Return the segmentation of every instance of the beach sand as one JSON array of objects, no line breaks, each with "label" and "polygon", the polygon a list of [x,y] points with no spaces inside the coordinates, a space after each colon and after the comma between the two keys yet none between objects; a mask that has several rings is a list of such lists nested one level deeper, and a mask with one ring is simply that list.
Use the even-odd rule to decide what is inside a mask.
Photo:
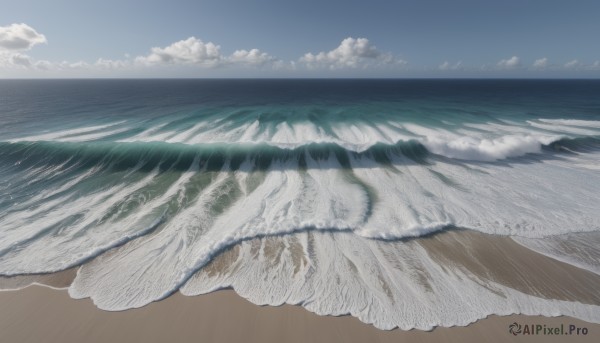
[{"label": "beach sand", "polygon": [[[0,291],[0,331],[3,342],[246,342],[401,342],[405,341],[416,342],[597,342],[600,337],[600,325],[588,323],[568,317],[549,318],[534,316],[513,315],[504,317],[493,316],[476,322],[466,327],[437,328],[429,332],[416,330],[406,331],[398,330],[382,331],[349,316],[337,317],[315,315],[298,306],[286,305],[277,307],[257,306],[236,295],[232,290],[224,290],[196,297],[187,297],[177,293],[166,299],[141,308],[119,312],[109,312],[97,309],[90,300],[75,300],[70,298],[65,290],[58,290],[34,285],[18,291]],[[507,329],[513,323],[555,326],[574,324],[588,329],[588,335],[572,336],[512,336]]]},{"label": "beach sand", "polygon": [[[74,268],[55,274],[8,277],[0,277],[0,309],[0,328],[1,342],[254,342],[467,342],[597,342],[600,337],[600,324],[595,324],[568,317],[549,317],[517,315],[488,317],[465,327],[439,327],[429,332],[416,330],[404,331],[397,329],[389,331],[380,330],[349,316],[336,317],[316,315],[299,306],[285,305],[276,307],[255,305],[239,296],[232,290],[223,290],[204,295],[189,297],[176,293],[164,300],[152,303],[144,307],[120,312],[110,312],[97,309],[90,299],[72,300],[66,290],[52,289],[67,287],[75,277],[77,269]],[[600,276],[534,252],[516,243],[509,238],[458,230],[407,242],[393,244],[419,244],[443,265],[461,268],[481,277],[536,296],[598,304]],[[509,325],[515,322],[524,325],[538,324],[550,327],[575,325],[587,329],[587,335],[554,336],[550,335],[513,335],[509,333]],[[227,260],[231,254],[226,251],[206,266],[204,272],[223,271],[230,264]],[[278,238],[262,238],[271,241]],[[250,241],[243,244],[254,244]]]}]

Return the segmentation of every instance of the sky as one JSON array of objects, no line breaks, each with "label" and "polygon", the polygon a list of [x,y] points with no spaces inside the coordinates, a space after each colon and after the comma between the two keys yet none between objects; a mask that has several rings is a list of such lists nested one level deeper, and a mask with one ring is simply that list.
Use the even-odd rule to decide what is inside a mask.
[{"label": "sky", "polygon": [[343,0],[256,0],[136,1],[0,0],[0,78],[156,77],[449,77],[600,78],[600,1],[516,0],[493,1],[483,0],[373,0],[367,1]]}]

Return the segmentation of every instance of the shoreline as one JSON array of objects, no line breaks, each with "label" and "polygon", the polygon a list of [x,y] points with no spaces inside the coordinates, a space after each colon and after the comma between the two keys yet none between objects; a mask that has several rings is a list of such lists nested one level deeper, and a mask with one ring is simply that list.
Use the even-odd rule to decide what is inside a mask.
[{"label": "shoreline", "polygon": [[[134,341],[153,342],[175,341],[188,342],[208,341],[215,342],[328,342],[335,341],[356,342],[376,341],[381,342],[398,342],[404,340],[420,342],[476,342],[484,340],[491,342],[563,342],[567,339],[576,342],[595,342],[599,336],[600,325],[565,316],[553,317],[518,315],[499,316],[491,315],[466,326],[437,327],[430,331],[392,329],[388,331],[378,329],[351,316],[319,316],[295,305],[267,306],[257,306],[244,299],[232,290],[222,290],[199,296],[184,296],[178,292],[167,298],[140,308],[117,312],[100,310],[88,299],[75,300],[69,297],[67,292],[49,286],[31,285],[21,290],[3,290],[0,294],[0,330],[6,342],[67,342],[71,341],[100,342],[130,342]],[[509,333],[509,325],[514,322],[524,325],[543,325],[553,327],[574,325],[587,329],[587,335],[558,336],[554,335],[513,335]]]},{"label": "shoreline", "polygon": [[[91,298],[72,299],[67,291],[81,269],[92,267],[95,262],[54,273],[10,276],[0,276],[0,331],[7,342],[163,342],[167,341],[186,342],[293,342],[398,342],[402,341],[431,342],[595,342],[600,336],[600,323],[594,323],[566,316],[550,317],[516,314],[506,315],[490,315],[461,326],[438,326],[428,331],[417,329],[405,331],[401,329],[382,330],[351,315],[333,316],[321,316],[309,311],[310,303],[301,305],[260,306],[252,302],[253,287],[266,287],[270,285],[259,280],[248,288],[238,288],[235,280],[253,278],[241,272],[252,272],[253,262],[266,267],[276,262],[296,266],[305,255],[297,256],[294,246],[290,245],[291,260],[279,259],[276,252],[284,250],[284,237],[256,238],[242,243],[219,255],[195,274],[189,282],[210,283],[213,277],[231,277],[232,283],[224,279],[215,284],[231,284],[230,288],[209,292],[198,290],[196,294],[177,291],[165,299],[137,308],[120,311],[108,311],[98,308]],[[497,237],[469,231],[451,231],[416,240],[399,243],[388,242],[390,249],[414,251],[420,249],[427,252],[426,257],[448,272],[460,271],[494,291],[493,285],[514,289],[530,296],[547,300],[568,301],[581,304],[598,304],[600,299],[596,290],[600,280],[597,274],[541,254],[504,237]],[[558,328],[568,329],[570,325],[586,330],[587,334],[573,335],[521,334],[514,336],[509,332],[509,326],[514,323],[523,327]],[[427,291],[434,292],[436,288],[430,284],[438,279],[424,274],[419,284]],[[245,250],[263,251],[260,259],[242,254]],[[490,307],[479,313],[483,316],[498,309]],[[565,312],[543,312],[551,315]],[[512,313],[505,309],[497,313]]]}]

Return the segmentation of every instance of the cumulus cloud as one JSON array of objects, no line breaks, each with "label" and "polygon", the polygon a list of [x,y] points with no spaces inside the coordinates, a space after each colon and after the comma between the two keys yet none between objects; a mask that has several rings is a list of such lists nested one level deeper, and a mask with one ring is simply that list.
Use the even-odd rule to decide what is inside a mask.
[{"label": "cumulus cloud", "polygon": [[268,54],[257,49],[252,49],[250,50],[236,50],[227,60],[233,63],[237,63],[250,65],[261,66],[276,60]]},{"label": "cumulus cloud", "polygon": [[453,70],[457,70],[461,69],[462,65],[462,61],[458,61],[457,63],[453,64],[447,61],[445,61],[437,67],[443,71]]},{"label": "cumulus cloud", "polygon": [[260,67],[270,66],[274,69],[293,69],[293,65],[288,65],[281,61],[258,49],[240,49],[227,56],[223,55],[220,50],[220,46],[211,42],[206,43],[194,36],[173,43],[165,47],[153,47],[148,55],[140,56],[133,58],[127,54],[124,59],[114,59],[98,58],[95,62],[75,61],[50,62],[43,60],[37,61],[21,52],[28,50],[34,45],[46,42],[46,38],[25,24],[15,24],[0,28],[0,68],[17,70],[44,71],[55,73],[66,73],[63,75],[104,75],[109,71],[113,76],[115,72],[130,72],[157,65],[175,65],[209,67],[234,66],[249,67],[247,66]]},{"label": "cumulus cloud", "polygon": [[39,60],[34,63],[34,66],[36,69],[46,71],[52,69],[54,66],[55,65],[50,62],[45,60]]},{"label": "cumulus cloud", "polygon": [[515,56],[510,57],[512,58],[507,59],[503,59],[497,63],[497,66],[501,68],[502,69],[514,69],[519,67],[520,65],[520,61],[519,57]]},{"label": "cumulus cloud", "polygon": [[544,58],[541,58],[534,61],[533,66],[534,68],[541,69],[546,68],[548,65],[548,60],[545,56]]},{"label": "cumulus cloud", "polygon": [[164,64],[198,64],[210,66],[218,65],[222,60],[219,46],[211,42],[206,43],[194,37],[190,37],[187,39],[178,41],[164,48],[156,47],[152,48],[150,54],[146,56],[140,56],[136,58],[136,62],[147,65]]},{"label": "cumulus cloud", "polygon": [[[0,27],[0,68],[18,72],[45,71],[67,75],[113,75],[144,70],[148,67],[160,65],[172,65],[189,66],[176,70],[185,71],[197,66],[210,68],[215,67],[249,68],[247,67],[268,68],[279,71],[291,71],[326,68],[333,70],[348,68],[364,68],[373,67],[388,71],[390,67],[405,66],[407,62],[389,53],[380,51],[366,38],[356,38],[350,37],[343,39],[339,45],[332,50],[315,53],[309,52],[295,61],[282,61],[258,49],[239,49],[228,55],[222,54],[220,46],[212,42],[205,42],[193,36],[162,47],[153,47],[148,54],[136,57],[127,55],[122,59],[111,59],[99,58],[95,62],[77,61],[51,62],[32,58],[27,54],[34,46],[47,43],[46,37],[25,23],[16,23]],[[576,59],[561,65],[550,64],[548,58],[544,57],[535,60],[531,68],[539,70],[600,70],[600,60],[590,64],[583,63]],[[519,57],[513,56],[494,64],[485,64],[480,70],[492,71],[522,69],[522,65]],[[437,66],[440,71],[471,70],[468,66],[464,67],[461,61],[454,63],[445,61]]]},{"label": "cumulus cloud", "polygon": [[45,36],[37,32],[36,30],[25,24],[21,23],[22,24],[13,24],[6,26],[0,26],[0,67],[7,68],[15,68],[19,69],[30,68],[35,65],[31,58],[27,55],[22,53],[24,51],[30,50],[33,46],[47,42]]},{"label": "cumulus cloud", "polygon": [[35,45],[48,42],[43,34],[39,34],[36,30],[25,24],[21,23],[22,24],[12,24],[8,26],[0,26],[0,49],[11,51],[18,51],[29,50]]},{"label": "cumulus cloud", "polygon": [[20,66],[28,68],[32,65],[32,62],[30,57],[26,55],[17,53],[12,55],[9,58],[10,63],[16,66]]},{"label": "cumulus cloud", "polygon": [[370,64],[398,64],[403,65],[408,62],[395,58],[390,54],[385,54],[381,52],[365,38],[356,38],[348,37],[342,41],[338,47],[328,52],[321,52],[314,54],[309,52],[300,58],[300,62],[305,63],[309,68],[320,67],[328,67],[332,69],[343,68],[355,68],[361,66],[366,66]]},{"label": "cumulus cloud", "polygon": [[59,64],[60,69],[89,69],[91,65],[85,61],[81,61],[73,62],[64,61]]},{"label": "cumulus cloud", "polygon": [[275,70],[282,71],[284,70],[293,71],[297,70],[297,66],[295,61],[291,61],[287,62],[280,60],[275,60],[272,65],[273,69]]},{"label": "cumulus cloud", "polygon": [[[176,42],[164,48],[156,47],[152,48],[150,54],[146,56],[139,56],[135,59],[135,63],[144,65],[175,64],[199,65],[209,67],[215,67],[234,64],[243,65],[262,66],[267,64],[276,62],[277,60],[268,54],[257,49],[243,50],[237,50],[229,56],[222,55],[220,46],[210,42],[206,43],[195,37],[192,37]],[[114,68],[125,66],[118,61],[100,60],[96,64],[101,66]]]},{"label": "cumulus cloud", "polygon": [[98,67],[102,69],[110,69],[112,70],[117,69],[121,69],[129,66],[131,64],[127,61],[119,60],[115,60],[99,58],[94,64],[95,67]]},{"label": "cumulus cloud", "polygon": [[50,62],[45,60],[35,60],[29,56],[24,54],[18,53],[14,53],[10,54],[0,54],[0,68],[5,69],[28,70],[38,70],[42,71],[54,69],[56,68],[56,64]]},{"label": "cumulus cloud", "polygon": [[569,69],[576,68],[581,66],[581,63],[576,59],[570,61],[566,63],[565,63],[564,67]]}]

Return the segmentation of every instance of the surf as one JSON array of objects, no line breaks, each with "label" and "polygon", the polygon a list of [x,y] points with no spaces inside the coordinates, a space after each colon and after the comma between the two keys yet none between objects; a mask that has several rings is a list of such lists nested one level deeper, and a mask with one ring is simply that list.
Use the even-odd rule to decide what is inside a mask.
[{"label": "surf", "polygon": [[[79,272],[69,291],[73,298],[91,298],[101,309],[118,310],[140,307],[179,291],[192,296],[228,286],[257,304],[298,303],[319,314],[350,314],[384,329],[395,327],[428,329],[438,325],[462,325],[492,313],[567,314],[597,322],[596,299],[580,305],[573,298],[537,299],[540,291],[503,284],[501,275],[491,281],[467,260],[468,271],[445,263],[428,244],[433,237],[457,237],[458,243],[442,244],[444,249],[472,249],[468,239],[476,236],[477,245],[492,241],[527,255],[533,251],[585,270],[586,277],[594,279],[598,257],[594,244],[600,221],[596,198],[599,193],[600,122],[594,115],[562,116],[549,106],[543,113],[527,114],[477,100],[462,102],[462,107],[445,98],[427,106],[409,97],[406,104],[396,100],[397,92],[386,82],[381,93],[371,94],[368,100],[312,94],[303,100],[275,101],[238,96],[236,102],[222,96],[199,104],[195,93],[181,93],[184,104],[136,93],[122,100],[115,91],[107,102],[119,110],[113,117],[93,106],[73,107],[90,112],[79,116],[65,104],[47,109],[60,119],[48,118],[46,128],[10,115],[0,137],[0,276],[55,272],[76,267]],[[451,288],[468,290],[469,297],[483,299],[478,306],[463,308]],[[398,304],[424,314],[422,318],[398,311]],[[214,269],[214,262],[230,255],[225,268]],[[577,246],[571,250],[563,248],[568,240]],[[428,299],[426,307],[410,299]]]}]

